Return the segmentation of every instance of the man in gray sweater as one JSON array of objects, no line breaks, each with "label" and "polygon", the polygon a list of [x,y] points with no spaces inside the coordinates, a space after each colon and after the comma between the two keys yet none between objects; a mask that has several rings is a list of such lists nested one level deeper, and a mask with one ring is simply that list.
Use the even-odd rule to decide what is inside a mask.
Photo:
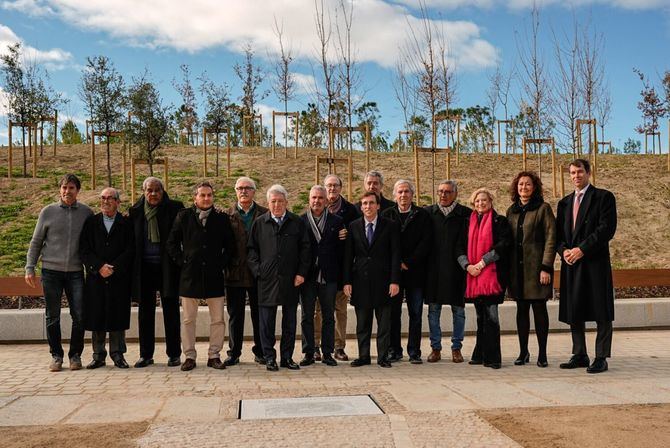
[{"label": "man in gray sweater", "polygon": [[84,276],[82,263],[79,254],[79,241],[81,230],[85,221],[93,212],[88,206],[77,201],[77,196],[81,187],[79,179],[73,174],[66,174],[60,181],[60,201],[44,207],[41,211],[31,240],[27,256],[25,280],[29,286],[35,287],[35,268],[40,257],[42,261],[42,275],[41,279],[46,303],[46,320],[47,338],[53,360],[48,368],[52,371],[61,371],[64,353],[61,343],[60,315],[61,309],[61,298],[64,290],[67,297],[72,321],[69,354],[70,370],[82,369],[81,356],[84,344],[83,303]]}]

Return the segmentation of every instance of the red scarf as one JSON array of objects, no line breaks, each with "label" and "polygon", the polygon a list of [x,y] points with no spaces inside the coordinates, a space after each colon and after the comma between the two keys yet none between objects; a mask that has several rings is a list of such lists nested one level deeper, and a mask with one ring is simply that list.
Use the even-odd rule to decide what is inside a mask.
[{"label": "red scarf", "polygon": [[[473,211],[470,218],[469,226],[467,256],[471,264],[479,263],[483,256],[493,248],[493,234],[492,230],[493,220],[493,210],[488,210],[479,221],[477,212]],[[475,277],[467,274],[466,293],[466,298],[473,298],[483,296],[493,296],[498,295],[503,291],[498,281],[496,267],[495,263],[489,263],[481,272],[479,276]]]}]

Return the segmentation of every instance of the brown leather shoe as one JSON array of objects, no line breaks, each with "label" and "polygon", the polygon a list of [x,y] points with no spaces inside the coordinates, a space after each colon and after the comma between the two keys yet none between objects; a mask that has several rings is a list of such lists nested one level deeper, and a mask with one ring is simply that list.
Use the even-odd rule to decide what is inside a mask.
[{"label": "brown leather shoe", "polygon": [[455,363],[460,363],[464,362],[464,359],[461,353],[461,350],[459,349],[452,349],[452,361]]},{"label": "brown leather shoe", "polygon": [[338,360],[344,361],[348,361],[349,359],[347,354],[345,353],[344,349],[336,349],[334,354],[334,358]]},{"label": "brown leather shoe", "polygon": [[433,349],[430,354],[427,358],[427,362],[432,363],[433,363],[437,362],[441,360],[441,350],[439,350]]},{"label": "brown leather shoe", "polygon": [[207,366],[215,369],[222,370],[226,368],[225,364],[219,359],[221,358],[210,358],[209,360],[208,358]]},{"label": "brown leather shoe", "polygon": [[181,366],[181,370],[184,371],[188,371],[192,370],[196,367],[196,363],[194,359],[188,358],[186,358],[184,362]]}]

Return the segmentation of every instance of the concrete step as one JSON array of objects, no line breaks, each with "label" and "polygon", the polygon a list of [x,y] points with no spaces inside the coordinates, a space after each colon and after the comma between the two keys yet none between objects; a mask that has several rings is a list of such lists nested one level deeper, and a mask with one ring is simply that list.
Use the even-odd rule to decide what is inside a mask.
[{"label": "concrete step", "polygon": [[[645,329],[670,327],[670,298],[640,298],[615,300],[615,329]],[[0,342],[29,342],[46,341],[46,334],[44,309],[32,309],[28,310],[0,310]],[[502,333],[516,332],[516,303],[506,302],[498,308]],[[209,333],[209,316],[207,307],[200,307],[196,327],[197,338],[207,338]],[[558,301],[549,301],[550,331],[569,331],[569,326],[558,321]],[[445,305],[441,317],[441,324],[444,335],[449,335],[452,329],[451,308]],[[471,333],[476,331],[475,311],[473,305],[466,305],[466,332]],[[126,332],[127,340],[138,339],[137,307],[133,307],[131,313],[131,328]],[[63,338],[69,337],[71,322],[68,308],[63,308],[61,314],[61,325]],[[355,329],[356,321],[354,307],[348,306],[347,337],[355,337]],[[158,339],[164,338],[162,311],[159,306],[156,312],[156,335]],[[253,330],[247,306],[245,322],[245,336],[250,336]],[[427,320],[428,306],[424,305],[422,333],[428,335],[428,324]],[[403,332],[407,332],[408,316],[403,304],[402,324]],[[595,328],[595,323],[587,323],[587,329]],[[277,325],[277,334],[281,333],[281,326]],[[278,319],[281,319],[281,306],[278,312]],[[297,334],[302,334],[298,323]],[[531,318],[531,328],[534,326]]]}]

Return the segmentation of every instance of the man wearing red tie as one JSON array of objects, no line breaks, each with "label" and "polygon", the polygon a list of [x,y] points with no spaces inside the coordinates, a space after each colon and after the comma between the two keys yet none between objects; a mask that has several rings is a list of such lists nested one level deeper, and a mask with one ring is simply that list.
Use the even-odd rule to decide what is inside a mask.
[{"label": "man wearing red tie", "polygon": [[[573,343],[572,356],[569,361],[559,366],[564,369],[587,367],[587,373],[601,373],[608,369],[607,359],[611,354],[612,332],[612,322],[614,318],[614,294],[609,249],[609,242],[615,234],[617,223],[615,196],[607,190],[597,188],[589,183],[591,171],[589,161],[582,159],[576,159],[569,164],[570,177],[575,187],[575,191],[561,200],[557,207],[557,252],[561,258],[559,320],[570,325]],[[591,365],[587,351],[585,339],[585,325],[586,321],[595,321],[597,325],[596,348],[595,358]]]}]

